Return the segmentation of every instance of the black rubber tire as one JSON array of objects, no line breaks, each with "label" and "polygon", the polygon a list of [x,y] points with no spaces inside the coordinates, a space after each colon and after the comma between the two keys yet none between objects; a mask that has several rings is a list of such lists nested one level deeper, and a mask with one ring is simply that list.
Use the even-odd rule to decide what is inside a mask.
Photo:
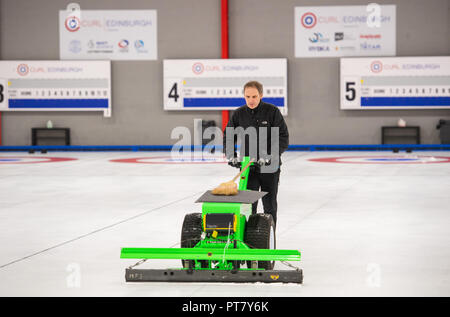
[{"label": "black rubber tire", "polygon": [[[269,214],[258,213],[258,214],[251,214],[246,225],[244,241],[250,248],[261,249],[270,249],[271,234],[273,234],[273,243],[274,241],[273,249],[277,249],[276,248],[275,225],[272,216]],[[273,270],[275,262],[273,261],[258,261],[258,267],[267,270]],[[247,267],[251,269],[251,261],[247,261]]]},{"label": "black rubber tire", "polygon": [[[192,213],[186,215],[183,222],[181,236],[181,248],[191,248],[195,246],[201,240],[202,228],[202,213]],[[182,260],[182,264],[184,268],[189,268],[190,263],[193,267],[193,260]],[[199,261],[202,263],[202,267],[208,267],[208,261]]]}]

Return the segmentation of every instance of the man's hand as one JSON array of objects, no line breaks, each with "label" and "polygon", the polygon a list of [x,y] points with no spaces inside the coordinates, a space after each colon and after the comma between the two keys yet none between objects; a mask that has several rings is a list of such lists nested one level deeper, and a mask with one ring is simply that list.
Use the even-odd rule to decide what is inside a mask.
[{"label": "man's hand", "polygon": [[266,159],[260,158],[257,162],[258,165],[261,166],[270,165],[270,159]]},{"label": "man's hand", "polygon": [[233,158],[229,160],[228,161],[228,165],[232,166],[233,167],[240,168],[241,164],[235,156],[234,158]]}]

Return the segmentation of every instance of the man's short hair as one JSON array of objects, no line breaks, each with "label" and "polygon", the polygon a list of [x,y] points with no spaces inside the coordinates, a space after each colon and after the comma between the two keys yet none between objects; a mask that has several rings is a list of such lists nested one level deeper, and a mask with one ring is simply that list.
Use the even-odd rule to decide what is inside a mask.
[{"label": "man's short hair", "polygon": [[244,86],[244,93],[246,88],[252,87],[257,89],[260,95],[264,94],[263,93],[263,85],[257,81],[248,81]]}]

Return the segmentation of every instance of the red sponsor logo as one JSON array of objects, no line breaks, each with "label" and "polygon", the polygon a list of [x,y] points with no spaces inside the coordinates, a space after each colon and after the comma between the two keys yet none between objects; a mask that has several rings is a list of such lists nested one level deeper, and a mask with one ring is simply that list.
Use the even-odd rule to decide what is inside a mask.
[{"label": "red sponsor logo", "polygon": [[302,26],[309,29],[309,28],[313,28],[316,24],[317,22],[317,18],[315,14],[311,12],[306,12],[308,13],[303,14],[301,18],[301,22]]},{"label": "red sponsor logo", "polygon": [[360,37],[362,39],[381,39],[381,34],[361,34]]},{"label": "red sponsor logo", "polygon": [[29,68],[27,64],[22,64],[18,65],[17,69],[17,73],[22,76],[24,76],[28,74],[29,72]]},{"label": "red sponsor logo", "polygon": [[69,16],[71,17],[66,18],[65,23],[65,28],[70,32],[75,32],[79,30],[81,25],[80,21],[77,17],[73,16]]},{"label": "red sponsor logo", "polygon": [[372,72],[377,73],[381,72],[383,68],[383,65],[381,61],[373,61],[370,66]]}]

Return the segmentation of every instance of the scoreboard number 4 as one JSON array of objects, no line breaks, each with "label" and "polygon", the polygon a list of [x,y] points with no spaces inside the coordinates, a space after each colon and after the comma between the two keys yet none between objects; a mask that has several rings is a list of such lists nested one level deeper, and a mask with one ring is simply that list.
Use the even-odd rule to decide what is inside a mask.
[{"label": "scoreboard number 4", "polygon": [[179,108],[181,103],[181,108],[183,105],[183,83],[182,79],[176,79],[172,78],[170,79],[166,79],[164,83],[164,104],[168,107]]},{"label": "scoreboard number 4", "polygon": [[169,98],[173,98],[176,103],[179,97],[178,90],[178,84],[175,82],[172,87],[168,95]]}]

